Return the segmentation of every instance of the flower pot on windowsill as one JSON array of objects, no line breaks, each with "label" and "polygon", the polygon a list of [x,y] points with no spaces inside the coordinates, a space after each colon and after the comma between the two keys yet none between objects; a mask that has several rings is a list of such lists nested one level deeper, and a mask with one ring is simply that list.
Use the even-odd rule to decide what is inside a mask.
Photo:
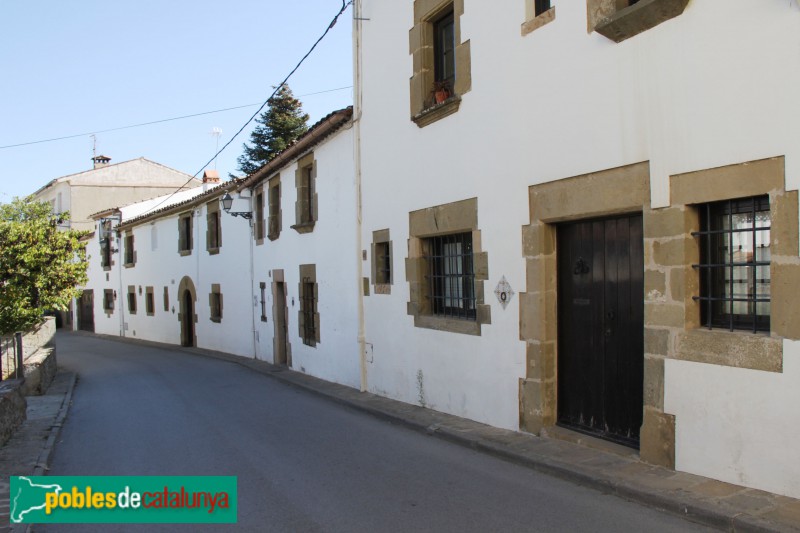
[{"label": "flower pot on windowsill", "polygon": [[432,91],[434,99],[434,104],[437,105],[442,103],[449,99],[452,95],[452,91],[449,82],[445,80],[434,82]]}]

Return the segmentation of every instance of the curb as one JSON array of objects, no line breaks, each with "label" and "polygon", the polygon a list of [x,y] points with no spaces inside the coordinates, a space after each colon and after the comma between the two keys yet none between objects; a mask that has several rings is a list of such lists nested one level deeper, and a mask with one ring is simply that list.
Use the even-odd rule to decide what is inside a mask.
[{"label": "curb", "polygon": [[51,428],[53,428],[50,433],[44,447],[37,460],[33,475],[36,476],[44,476],[49,468],[49,464],[54,450],[56,441],[60,435],[64,421],[70,408],[75,385],[77,381],[77,375],[74,373],[70,373],[68,388],[65,396],[58,413]]}]

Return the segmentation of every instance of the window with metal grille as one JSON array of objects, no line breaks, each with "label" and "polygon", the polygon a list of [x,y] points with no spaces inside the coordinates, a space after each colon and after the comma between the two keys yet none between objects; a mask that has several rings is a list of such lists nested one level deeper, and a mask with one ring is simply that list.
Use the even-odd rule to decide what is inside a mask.
[{"label": "window with metal grille", "polygon": [[263,240],[265,235],[264,206],[264,196],[263,192],[259,192],[256,196],[255,201],[255,215],[256,219],[255,232],[255,238],[258,240]]},{"label": "window with metal grille", "polygon": [[261,281],[259,285],[260,292],[261,321],[265,322],[267,321],[266,306],[266,283]]},{"label": "window with metal grille", "polygon": [[535,0],[535,15],[537,16],[547,11],[551,8],[551,0]]},{"label": "window with metal grille", "polygon": [[125,236],[125,258],[124,262],[126,266],[132,265],[135,263],[134,242],[134,236],[129,234]]},{"label": "window with metal grille", "polygon": [[154,296],[153,287],[146,287],[146,297],[145,301],[146,305],[146,315],[153,316],[155,312],[155,303]]},{"label": "window with metal grille", "polygon": [[375,244],[375,256],[376,260],[375,279],[375,284],[390,284],[392,279],[391,274],[391,254],[389,242],[379,242]]},{"label": "window with metal grille", "polygon": [[106,311],[113,311],[114,307],[114,297],[113,290],[109,289],[104,289],[103,308]]},{"label": "window with metal grille", "polygon": [[179,219],[179,252],[190,252],[193,246],[192,239],[192,213],[186,213],[188,214],[181,215]]},{"label": "window with metal grille", "polygon": [[302,175],[302,182],[300,194],[303,195],[301,206],[301,223],[312,223],[316,221],[314,210],[314,197],[315,187],[313,169],[313,165],[309,165],[301,169]]},{"label": "window with metal grille", "polygon": [[476,316],[475,278],[473,262],[472,233],[461,233],[459,234],[439,236],[426,239],[428,247],[429,282],[432,314],[441,316],[474,320]]},{"label": "window with metal grille", "polygon": [[701,303],[701,321],[707,328],[748,329],[754,331],[770,331],[770,242],[771,218],[768,195],[756,197],[710,203],[700,206],[701,229],[691,234],[699,239],[701,262],[693,266],[700,271],[700,296],[692,297]]},{"label": "window with metal grille", "polygon": [[214,322],[221,322],[223,313],[223,304],[221,290],[221,286],[218,284],[212,284],[209,296],[210,320]]},{"label": "window with metal grille", "polygon": [[455,33],[454,14],[451,6],[450,10],[433,24],[434,28],[434,82],[447,82],[451,89],[454,87],[456,74],[455,63]]},{"label": "window with metal grille", "polygon": [[135,288],[130,286],[127,294],[128,298],[128,312],[131,314],[136,314],[137,309]]},{"label": "window with metal grille", "polygon": [[272,240],[278,239],[280,232],[280,182],[270,186],[268,196],[269,200],[269,210],[268,233],[268,237]]},{"label": "window with metal grille", "polygon": [[310,278],[304,277],[302,282],[301,309],[303,316],[303,340],[304,344],[314,346],[316,342],[315,311],[316,313],[315,284]]}]

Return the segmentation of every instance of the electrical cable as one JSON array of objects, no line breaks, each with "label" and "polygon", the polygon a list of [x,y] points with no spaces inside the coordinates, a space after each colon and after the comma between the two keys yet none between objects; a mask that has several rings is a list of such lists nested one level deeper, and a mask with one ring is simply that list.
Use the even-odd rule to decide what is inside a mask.
[{"label": "electrical cable", "polygon": [[306,53],[281,82],[274,89],[271,95],[263,102],[259,108],[208,162],[206,163],[180,187],[166,198],[148,210],[137,216],[142,216],[153,211],[165,203],[177,193],[182,190],[194,179],[226,149],[259,114],[280,89],[301,66],[335,25],[339,18],[354,0],[342,1],[342,6],[338,13],[334,16],[327,28]]},{"label": "electrical cable", "polygon": [[[208,111],[140,123],[94,131],[87,133],[74,134],[58,137],[8,145],[0,146],[0,150],[5,149],[45,143],[87,136],[95,134],[111,132],[157,124],[223,112],[261,105],[259,101],[255,103]],[[343,90],[352,88],[352,86],[340,87],[296,96],[299,98]]]}]

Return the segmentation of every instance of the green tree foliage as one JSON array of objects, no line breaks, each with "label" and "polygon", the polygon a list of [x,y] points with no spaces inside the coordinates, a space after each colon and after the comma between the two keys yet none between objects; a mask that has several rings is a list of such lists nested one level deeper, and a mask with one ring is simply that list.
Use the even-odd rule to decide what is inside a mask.
[{"label": "green tree foliage", "polygon": [[250,136],[251,145],[243,144],[243,154],[237,159],[238,165],[238,170],[246,175],[250,175],[268,162],[294,142],[300,136],[307,132],[309,115],[303,112],[301,102],[294,97],[288,85],[283,84],[273,98],[269,99],[267,109],[255,120],[257,124]]},{"label": "green tree foliage", "polygon": [[0,205],[0,334],[7,334],[22,330],[37,322],[46,310],[67,310],[72,298],[79,296],[82,292],[78,287],[87,281],[86,243],[78,240],[87,233],[73,230],[59,231],[57,225],[68,218],[68,213],[53,215],[49,203],[35,201],[31,197],[23,199],[15,198],[12,203]]}]

